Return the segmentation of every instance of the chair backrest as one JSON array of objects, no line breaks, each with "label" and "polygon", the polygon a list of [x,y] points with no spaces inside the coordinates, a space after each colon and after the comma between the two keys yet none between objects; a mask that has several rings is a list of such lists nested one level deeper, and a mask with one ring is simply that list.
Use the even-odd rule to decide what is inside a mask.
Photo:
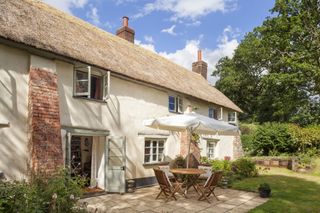
[{"label": "chair backrest", "polygon": [[215,172],[211,174],[211,175],[207,180],[204,186],[205,187],[217,186],[218,182],[221,180],[223,173],[222,171],[215,171]]},{"label": "chair backrest", "polygon": [[160,186],[164,187],[168,187],[168,188],[172,186],[171,182],[170,182],[168,177],[165,172],[159,169],[155,168],[153,169],[157,180]]},{"label": "chair backrest", "polygon": [[204,170],[206,173],[199,176],[204,177],[210,178],[208,177],[210,177],[212,173],[212,169],[211,166],[200,166],[199,164],[198,169]]},{"label": "chair backrest", "polygon": [[159,169],[165,172],[167,176],[173,175],[170,173],[170,166],[168,165],[161,165],[163,166],[158,166]]}]

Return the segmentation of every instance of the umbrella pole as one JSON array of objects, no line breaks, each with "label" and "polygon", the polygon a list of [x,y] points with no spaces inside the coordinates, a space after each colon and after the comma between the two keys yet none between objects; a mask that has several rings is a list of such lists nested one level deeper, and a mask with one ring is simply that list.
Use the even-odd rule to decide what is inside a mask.
[{"label": "umbrella pole", "polygon": [[188,129],[187,133],[187,135],[188,133],[187,138],[189,142],[188,150],[187,159],[187,168],[189,168],[190,153],[191,143],[191,133],[192,135],[191,130],[189,131]]}]

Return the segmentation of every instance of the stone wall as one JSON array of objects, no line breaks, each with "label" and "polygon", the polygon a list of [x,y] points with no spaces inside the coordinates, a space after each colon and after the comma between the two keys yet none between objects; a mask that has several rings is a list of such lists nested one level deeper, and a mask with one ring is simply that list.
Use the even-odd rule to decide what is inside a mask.
[{"label": "stone wall", "polygon": [[242,157],[244,156],[244,152],[243,151],[241,139],[240,135],[236,135],[235,137],[234,135],[233,148],[233,159],[237,159]]}]

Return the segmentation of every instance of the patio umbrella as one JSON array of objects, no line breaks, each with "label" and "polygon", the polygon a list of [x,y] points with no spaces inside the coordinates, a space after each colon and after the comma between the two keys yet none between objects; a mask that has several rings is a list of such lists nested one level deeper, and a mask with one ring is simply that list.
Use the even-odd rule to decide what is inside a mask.
[{"label": "patio umbrella", "polygon": [[[235,133],[238,131],[238,127],[229,124],[229,123],[204,116],[194,112],[186,112],[183,114],[162,117],[151,119],[144,120],[143,123],[145,126],[157,129],[172,131],[178,131],[180,132],[188,130],[189,134],[195,133],[200,134],[205,134],[228,133]],[[189,165],[190,146],[191,142],[189,138],[189,144],[187,162],[187,168]]]}]

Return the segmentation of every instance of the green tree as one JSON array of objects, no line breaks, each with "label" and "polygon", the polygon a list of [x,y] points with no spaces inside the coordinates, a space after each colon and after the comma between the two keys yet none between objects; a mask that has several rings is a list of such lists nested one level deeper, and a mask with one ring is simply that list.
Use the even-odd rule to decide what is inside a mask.
[{"label": "green tree", "polygon": [[272,121],[286,122],[289,121],[304,125],[320,122],[320,108],[319,104],[320,84],[320,1],[314,0],[276,0],[274,8],[271,10],[272,16],[267,18],[261,26],[257,27],[251,32],[247,34],[237,49],[232,59],[228,58],[223,58],[219,61],[213,74],[220,77],[215,86],[222,91],[246,112],[240,118],[244,120],[261,122]]}]

